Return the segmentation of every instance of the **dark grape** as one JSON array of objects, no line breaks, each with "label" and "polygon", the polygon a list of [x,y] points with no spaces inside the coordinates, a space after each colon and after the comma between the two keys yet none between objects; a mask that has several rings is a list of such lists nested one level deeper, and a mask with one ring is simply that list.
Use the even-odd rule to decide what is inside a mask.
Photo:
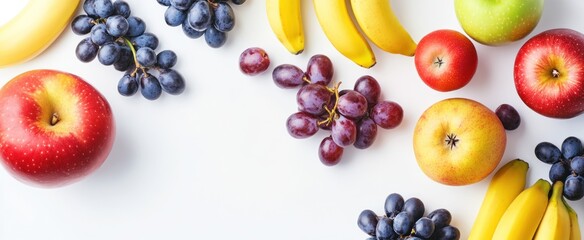
[{"label": "dark grape", "polygon": [[378,216],[371,210],[363,210],[359,215],[357,223],[359,228],[366,233],[371,236],[375,236],[376,231],[376,227],[378,224]]},{"label": "dark grape", "polygon": [[549,177],[551,181],[551,182],[562,181],[562,183],[571,172],[570,171],[569,166],[562,161],[558,161],[551,166],[549,173]]},{"label": "dark grape", "polygon": [[129,96],[133,95],[137,92],[138,88],[138,82],[136,78],[136,76],[132,76],[129,74],[124,74],[124,76],[119,80],[118,85],[118,91],[121,95],[125,96]]},{"label": "dark grape", "polygon": [[392,218],[396,216],[397,214],[403,210],[404,204],[404,200],[402,196],[400,194],[396,193],[390,193],[386,198],[384,206],[384,209],[387,216]]},{"label": "dark grape", "polygon": [[129,37],[136,37],[141,35],[144,34],[146,26],[144,22],[141,18],[133,16],[131,16],[127,18],[128,26],[128,31],[126,32],[126,36]]},{"label": "dark grape", "polygon": [[359,118],[365,115],[368,109],[368,106],[366,98],[358,92],[351,90],[339,97],[337,109],[339,113],[347,117],[355,119]]},{"label": "dark grape", "polygon": [[188,22],[188,19],[185,19],[181,26],[183,31],[187,37],[194,39],[201,37],[204,33],[204,31],[199,31],[192,28]]},{"label": "dark grape", "polygon": [[79,42],[79,43],[76,48],[75,52],[78,59],[83,62],[89,62],[96,58],[98,52],[99,46],[92,42],[90,38],[86,38]]},{"label": "dark grape", "polygon": [[515,108],[508,104],[502,104],[497,108],[495,112],[498,117],[506,130],[514,130],[518,128],[521,122],[519,114]]},{"label": "dark grape", "polygon": [[344,147],[352,145],[356,140],[356,125],[354,121],[350,119],[343,116],[341,116],[334,120],[333,121],[331,131],[331,135],[335,143],[340,146]]},{"label": "dark grape", "polygon": [[136,59],[139,64],[144,67],[149,67],[153,66],[156,62],[157,57],[155,51],[150,48],[146,47],[141,47],[143,48],[139,48],[136,52]]},{"label": "dark grape", "polygon": [[154,34],[146,32],[141,35],[132,38],[131,41],[137,48],[147,47],[152,49],[154,50],[158,47],[159,43],[158,39]]},{"label": "dark grape", "polygon": [[123,16],[124,18],[128,18],[131,14],[131,10],[129,4],[123,0],[117,0],[113,3],[115,10],[115,14]]},{"label": "dark grape", "polygon": [[247,49],[242,52],[239,58],[239,63],[240,69],[244,74],[252,76],[264,72],[268,68],[270,64],[270,60],[268,55],[263,49],[256,47],[252,47]]},{"label": "dark grape", "polygon": [[304,73],[300,68],[294,65],[290,64],[283,64],[278,66],[273,70],[272,74],[272,78],[274,82],[278,87],[283,88],[294,88],[300,86],[305,83],[303,79]]},{"label": "dark grape", "polygon": [[354,86],[354,90],[362,94],[367,100],[368,104],[372,106],[373,105],[377,103],[380,97],[381,93],[381,89],[379,84],[377,80],[371,76],[367,75],[360,77],[356,82]]},{"label": "dark grape", "polygon": [[223,32],[227,32],[232,30],[235,24],[235,16],[233,10],[228,3],[223,2],[219,2],[216,6],[214,13],[214,20],[213,24],[216,29]]},{"label": "dark grape", "polygon": [[213,26],[209,26],[205,31],[204,36],[205,34],[205,40],[208,46],[212,47],[213,48],[218,48],[224,45],[227,39],[227,36],[225,32],[222,32],[218,30]]},{"label": "dark grape", "polygon": [[177,26],[181,25],[184,21],[186,19],[187,15],[186,13],[172,6],[169,6],[165,12],[164,14],[164,18],[167,25],[172,26]]},{"label": "dark grape", "polygon": [[318,54],[311,57],[307,65],[306,76],[312,83],[316,83],[321,84],[327,86],[332,80],[334,72],[333,66],[331,61],[326,55]]},{"label": "dark grape", "polygon": [[393,220],[393,228],[396,233],[400,235],[410,235],[412,229],[414,225],[414,219],[410,214],[410,213],[402,211],[403,212],[398,213]]},{"label": "dark grape", "polygon": [[129,25],[127,19],[120,15],[114,15],[109,17],[108,16],[106,23],[106,30],[108,34],[116,38],[119,37],[124,36],[127,32],[129,28]]},{"label": "dark grape", "polygon": [[381,101],[374,105],[371,111],[370,115],[377,125],[385,129],[391,129],[397,127],[401,123],[403,116],[403,110],[400,105],[394,102],[390,101]]},{"label": "dark grape", "polygon": [[159,76],[159,81],[163,90],[168,93],[173,95],[177,95],[182,93],[184,91],[185,87],[185,83],[183,78],[177,71],[171,69],[167,70],[162,70]]},{"label": "dark grape", "polygon": [[391,240],[396,239],[399,237],[395,232],[393,229],[393,219],[388,217],[383,217],[378,220],[378,222],[376,227],[375,236],[376,236],[378,240]]},{"label": "dark grape", "polygon": [[241,4],[245,3],[246,0],[232,0],[233,3],[237,5],[241,5]]},{"label": "dark grape", "polygon": [[537,144],[535,148],[535,154],[537,158],[541,161],[545,163],[552,164],[557,162],[561,159],[562,153],[558,147],[551,143],[547,142],[542,142],[538,144]]},{"label": "dark grape", "polygon": [[299,110],[305,112],[310,113],[317,116],[325,113],[325,106],[329,103],[332,94],[326,86],[319,84],[308,84],[299,89],[297,96],[297,102]]},{"label": "dark grape", "polygon": [[83,8],[86,14],[91,17],[95,18],[98,17],[98,16],[95,10],[94,5],[94,0],[85,0],[83,4]]},{"label": "dark grape", "polygon": [[98,52],[97,57],[100,63],[104,65],[111,65],[115,63],[120,57],[120,49],[118,45],[114,43],[108,43],[104,45],[98,50]]},{"label": "dark grape", "polygon": [[113,42],[114,40],[113,36],[112,36],[107,32],[105,24],[97,24],[92,28],[91,33],[91,40],[96,44],[100,46],[104,45],[104,44]]},{"label": "dark grape", "polygon": [[570,162],[570,167],[572,171],[579,175],[584,176],[584,157],[582,156],[575,156],[577,157],[573,157]]},{"label": "dark grape", "polygon": [[141,93],[144,97],[145,98],[149,100],[155,100],[159,98],[162,92],[161,86],[157,78],[151,74],[145,73],[141,75],[140,83],[140,87]]},{"label": "dark grape", "polygon": [[418,220],[419,219],[423,216],[425,211],[425,207],[422,201],[415,197],[413,197],[406,200],[402,211],[407,212],[411,215],[414,220]]},{"label": "dark grape", "polygon": [[338,145],[333,141],[331,136],[328,136],[321,141],[319,148],[319,158],[322,163],[327,166],[331,166],[335,165],[340,161],[344,151],[344,149]]},{"label": "dark grape", "polygon": [[416,221],[414,225],[415,236],[422,238],[430,238],[432,235],[435,229],[435,227],[434,223],[430,218],[426,217],[422,217]]},{"label": "dark grape", "polygon": [[71,28],[74,33],[78,35],[84,35],[90,32],[94,25],[95,25],[94,20],[90,17],[86,15],[79,15],[74,18],[71,23]]},{"label": "dark grape", "polygon": [[158,66],[164,69],[169,69],[173,67],[176,64],[177,60],[177,56],[173,51],[169,50],[163,50],[157,54],[156,61]]},{"label": "dark grape", "polygon": [[119,48],[120,52],[119,54],[120,56],[118,60],[114,63],[114,68],[119,71],[125,71],[129,69],[130,67],[134,66],[134,60],[133,55],[129,47],[125,46],[120,46]]},{"label": "dark grape", "polygon": [[94,0],[93,3],[93,8],[95,9],[95,13],[101,18],[106,18],[114,14],[115,13],[115,9],[113,3],[109,0]]},{"label": "dark grape", "polygon": [[184,11],[189,9],[193,3],[193,0],[171,0],[169,1],[171,6],[179,10],[183,10]]},{"label": "dark grape", "polygon": [[169,6],[171,5],[170,0],[157,0],[158,3],[164,6]]},{"label": "dark grape", "polygon": [[437,240],[456,240],[460,239],[460,231],[455,227],[449,225],[439,229],[436,229],[434,235],[433,233],[432,239]]},{"label": "dark grape", "polygon": [[576,156],[581,156],[583,152],[583,147],[582,143],[578,138],[571,136],[564,140],[561,146],[561,151],[563,155],[564,159],[570,159]]},{"label": "dark grape", "polygon": [[206,1],[196,1],[190,9],[188,13],[187,18],[188,22],[192,28],[198,31],[204,31],[211,25],[212,21],[212,12],[210,4]]},{"label": "dark grape", "polygon": [[584,198],[584,178],[583,176],[575,175],[570,175],[566,178],[564,187],[563,192],[564,197],[569,200],[574,201],[582,199],[583,196]]},{"label": "dark grape", "polygon": [[355,147],[359,149],[365,149],[371,146],[373,143],[376,137],[377,131],[377,126],[375,122],[371,119],[368,117],[364,117],[366,118],[361,119],[357,125],[357,135],[356,140],[354,144]]},{"label": "dark grape", "polygon": [[310,114],[303,112],[298,112],[293,114],[287,119],[286,124],[288,132],[291,136],[295,138],[300,139],[306,138],[314,135],[319,129],[317,121],[318,121],[316,117]]},{"label": "dark grape", "polygon": [[427,217],[431,219],[434,223],[436,229],[442,228],[450,224],[452,218],[451,214],[448,210],[444,209],[437,209],[429,213]]}]

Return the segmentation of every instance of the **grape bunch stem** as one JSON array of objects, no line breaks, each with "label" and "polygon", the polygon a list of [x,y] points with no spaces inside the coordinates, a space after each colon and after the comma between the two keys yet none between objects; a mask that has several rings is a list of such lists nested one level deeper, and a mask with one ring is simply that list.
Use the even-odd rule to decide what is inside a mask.
[{"label": "grape bunch stem", "polygon": [[325,111],[329,114],[327,118],[323,120],[318,122],[319,127],[320,126],[327,126],[332,123],[333,120],[337,118],[337,114],[336,111],[338,106],[339,96],[339,89],[341,82],[339,82],[332,88],[327,88],[331,93],[335,94],[335,102],[332,109],[328,109],[328,106],[324,106]]}]

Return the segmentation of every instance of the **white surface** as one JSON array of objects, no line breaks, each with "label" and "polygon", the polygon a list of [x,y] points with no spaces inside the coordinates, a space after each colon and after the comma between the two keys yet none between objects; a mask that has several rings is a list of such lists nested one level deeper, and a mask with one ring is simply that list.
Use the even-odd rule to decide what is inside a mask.
[{"label": "white surface", "polygon": [[[0,170],[0,239],[319,239],[367,239],[356,225],[357,215],[365,208],[382,214],[385,196],[396,191],[406,198],[416,196],[426,204],[427,212],[439,208],[448,208],[453,215],[453,225],[460,228],[463,240],[468,235],[491,176],[477,184],[461,187],[450,187],[433,182],[420,171],[415,161],[411,144],[413,128],[420,114],[435,101],[451,97],[468,97],[479,101],[492,109],[505,102],[515,106],[523,119],[519,129],[508,133],[508,145],[501,165],[514,158],[522,158],[530,163],[528,185],[546,176],[550,167],[536,160],[533,150],[538,142],[549,141],[559,145],[570,134],[584,139],[582,128],[583,115],[566,121],[542,117],[526,107],[515,92],[512,71],[515,54],[526,39],[503,47],[488,47],[475,43],[479,54],[479,67],[473,80],[463,89],[447,93],[437,92],[424,85],[416,73],[412,58],[376,51],[378,62],[371,70],[360,68],[339,54],[326,39],[318,24],[310,1],[304,0],[303,14],[306,31],[306,51],[298,56],[290,55],[276,39],[268,26],[263,1],[251,0],[241,6],[235,6],[237,24],[224,47],[217,49],[207,47],[203,39],[193,40],[187,38],[180,29],[167,26],[163,18],[165,8],[154,1],[129,0],[133,14],[146,20],[148,30],[158,35],[161,49],[172,49],[180,56],[176,68],[188,80],[187,91],[181,96],[164,95],[157,101],[147,101],[139,95],[128,98],[118,94],[116,88],[121,73],[97,62],[83,63],[77,60],[74,53],[75,46],[83,37],[75,35],[69,29],[41,56],[22,65],[0,69],[0,84],[27,70],[46,68],[68,71],[84,77],[107,97],[114,111],[117,127],[116,141],[108,159],[100,169],[81,182],[59,189],[37,189],[18,182],[4,170]],[[370,74],[380,81],[384,98],[400,103],[405,110],[404,121],[396,130],[380,130],[375,144],[368,150],[347,149],[340,165],[327,168],[318,161],[317,146],[326,133],[322,131],[307,140],[292,139],[285,130],[285,119],[296,110],[295,91],[279,89],[271,81],[271,71],[277,64],[292,63],[304,67],[310,56],[322,52],[331,58],[335,67],[335,81],[343,81],[342,88],[351,88],[358,76]],[[462,31],[455,17],[452,1],[392,1],[397,15],[417,42],[430,31],[447,28]],[[550,28],[567,27],[584,32],[581,16],[584,2],[577,0],[547,1],[541,22],[530,36]],[[262,46],[271,57],[272,64],[268,72],[255,77],[242,76],[237,66],[239,55],[246,47]],[[7,12],[21,4],[5,0],[0,9],[0,19],[5,20]],[[580,215],[584,215],[584,201],[570,203]]]}]

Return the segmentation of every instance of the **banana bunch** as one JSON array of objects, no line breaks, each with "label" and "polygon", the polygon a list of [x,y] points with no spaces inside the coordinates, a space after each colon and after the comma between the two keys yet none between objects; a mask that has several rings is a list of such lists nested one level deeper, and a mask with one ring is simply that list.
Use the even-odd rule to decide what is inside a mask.
[{"label": "banana bunch", "polygon": [[[313,0],[313,4],[318,20],[323,31],[334,47],[343,55],[362,67],[369,68],[376,64],[376,58],[365,36],[381,49],[391,53],[413,56],[417,45],[401,24],[393,12],[388,0],[350,0],[350,7],[345,0]],[[293,54],[300,54],[304,49],[304,36],[301,12],[301,0],[266,0],[266,5],[268,20],[273,31],[280,42]],[[357,23],[352,21],[351,11],[355,17]],[[365,35],[360,32],[359,27]]]},{"label": "banana bunch", "polygon": [[35,57],[47,48],[61,33],[68,25],[76,10],[79,4],[80,0],[30,0],[20,13],[8,22],[0,27],[0,67],[18,64],[29,60]]}]

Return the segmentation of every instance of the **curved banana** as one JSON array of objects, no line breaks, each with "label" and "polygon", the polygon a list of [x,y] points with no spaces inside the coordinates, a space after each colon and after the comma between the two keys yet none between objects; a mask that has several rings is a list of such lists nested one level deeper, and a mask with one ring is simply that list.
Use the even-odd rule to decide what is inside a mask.
[{"label": "curved banana", "polygon": [[76,10],[79,4],[79,0],[30,0],[20,13],[4,25],[0,27],[0,67],[18,64],[29,60],[35,57],[47,48],[61,33],[68,25]]},{"label": "curved banana", "polygon": [[493,177],[490,183],[482,204],[471,230],[468,239],[473,240],[492,239],[493,234],[501,217],[512,202],[525,188],[527,171],[529,167],[528,163],[520,159],[516,159],[509,162],[499,169]]},{"label": "curved banana", "polygon": [[503,240],[520,240],[524,239],[528,240],[532,239],[545,212],[548,204],[548,196],[551,186],[547,180],[540,179],[530,187],[522,191],[513,201],[509,206],[501,218],[496,228],[492,239]]},{"label": "curved banana", "polygon": [[395,15],[393,11],[389,0],[370,0],[366,1],[362,0],[351,0],[351,4],[353,12],[358,24],[367,37],[377,46],[381,49],[387,52],[409,56],[414,56],[417,45]]},{"label": "curved banana", "polygon": [[284,45],[287,50],[293,54],[300,54],[304,49],[304,35],[301,12],[301,0],[266,0],[266,6],[268,21],[273,31],[280,42]]},{"label": "curved banana", "polygon": [[552,193],[546,210],[535,235],[534,240],[570,240],[570,218],[568,210],[563,202],[563,182],[557,180],[552,187]]},{"label": "curved banana", "polygon": [[570,240],[581,240],[581,234],[580,227],[578,219],[578,216],[574,209],[572,209],[570,205],[564,200],[566,199],[562,199],[564,203],[564,204],[568,210],[569,215],[570,219],[570,228],[571,226],[570,235]]},{"label": "curved banana", "polygon": [[314,7],[317,17],[322,29],[329,40],[338,51],[346,57],[350,59],[357,64],[363,67],[368,68],[372,67],[376,62],[374,54],[366,39],[362,36],[357,27],[352,21],[347,4],[344,0],[313,0]]}]

